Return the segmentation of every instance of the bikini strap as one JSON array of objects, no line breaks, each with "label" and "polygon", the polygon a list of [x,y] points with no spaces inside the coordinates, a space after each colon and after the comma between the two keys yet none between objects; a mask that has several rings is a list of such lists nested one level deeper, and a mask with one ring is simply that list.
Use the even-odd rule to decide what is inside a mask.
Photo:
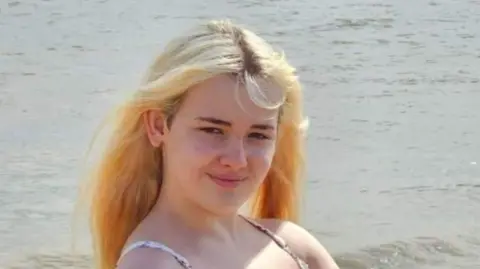
[{"label": "bikini strap", "polygon": [[253,220],[241,215],[240,216],[253,226],[255,228],[268,236],[282,249],[294,259],[294,260],[298,265],[300,269],[307,269],[309,268],[307,263],[292,251],[288,244],[286,243],[284,239],[274,233]]},{"label": "bikini strap", "polygon": [[[184,269],[193,269],[187,259],[162,243],[154,241],[138,241],[131,244],[124,248],[122,252],[119,260],[124,257],[128,253],[139,248],[149,248],[158,249],[165,252],[169,253]],[[258,223],[253,220],[246,217],[239,215],[255,228],[268,236],[282,249],[293,258],[298,265],[300,269],[308,269],[308,264],[304,261],[297,255],[293,252],[286,242],[280,237]]]},{"label": "bikini strap", "polygon": [[192,267],[185,257],[184,257],[165,245],[159,242],[153,241],[138,241],[131,244],[124,248],[121,255],[119,260],[125,256],[128,253],[135,249],[142,248],[149,248],[158,249],[165,252],[169,253],[184,269],[192,269]]}]

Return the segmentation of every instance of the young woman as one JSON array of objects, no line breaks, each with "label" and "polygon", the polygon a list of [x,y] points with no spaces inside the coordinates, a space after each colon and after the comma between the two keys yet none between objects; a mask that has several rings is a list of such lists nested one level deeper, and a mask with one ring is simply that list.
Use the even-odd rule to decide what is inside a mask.
[{"label": "young woman", "polygon": [[[193,29],[170,43],[149,69],[144,85],[115,113],[112,136],[93,176],[91,198],[91,223],[99,269],[188,269],[244,268],[307,269],[329,269],[338,268],[333,259],[316,239],[304,229],[296,224],[298,190],[301,176],[304,153],[302,148],[305,123],[302,111],[301,88],[293,69],[281,54],[252,32],[226,21],[211,21]],[[241,215],[240,208],[247,202],[251,202],[251,215]]]}]

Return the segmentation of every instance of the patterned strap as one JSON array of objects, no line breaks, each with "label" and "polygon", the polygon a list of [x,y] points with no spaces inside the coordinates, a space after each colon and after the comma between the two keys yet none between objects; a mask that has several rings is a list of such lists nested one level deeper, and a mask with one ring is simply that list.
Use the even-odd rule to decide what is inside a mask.
[{"label": "patterned strap", "polygon": [[140,248],[149,248],[158,249],[168,253],[184,268],[187,269],[192,269],[192,267],[188,261],[184,257],[165,245],[161,243],[154,241],[138,241],[136,242],[131,244],[124,249],[121,254],[120,259],[126,255],[126,254],[135,249]]},{"label": "patterned strap", "polygon": [[[139,248],[149,248],[158,249],[168,253],[185,269],[193,269],[187,259],[170,248],[163,244],[155,241],[138,241],[133,243],[128,246],[123,250],[119,260],[132,250]],[[271,238],[278,246],[289,254],[295,261],[298,265],[300,269],[309,269],[308,264],[299,257],[293,252],[285,241],[277,235],[272,232],[256,222],[244,216],[239,215],[254,227]]]},{"label": "patterned strap", "polygon": [[248,218],[241,215],[239,215],[243,218],[254,227],[268,236],[281,248],[288,254],[292,257],[299,267],[301,269],[307,269],[309,268],[308,264],[297,255],[293,252],[286,242],[280,237],[264,227],[258,223]]}]

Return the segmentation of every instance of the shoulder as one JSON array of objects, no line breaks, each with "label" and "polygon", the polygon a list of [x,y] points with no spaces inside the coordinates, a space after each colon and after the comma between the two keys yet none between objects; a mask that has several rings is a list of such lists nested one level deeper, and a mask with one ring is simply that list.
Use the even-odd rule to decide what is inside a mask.
[{"label": "shoulder", "polygon": [[184,269],[175,259],[171,254],[161,250],[153,248],[135,248],[130,251],[123,256],[122,256],[117,265],[117,269],[134,269],[138,268],[151,269]]},{"label": "shoulder", "polygon": [[308,231],[304,228],[292,222],[273,219],[257,219],[256,222],[268,229],[285,241],[295,254],[304,260],[308,264],[310,269],[338,269],[338,266],[332,257],[321,243]]}]

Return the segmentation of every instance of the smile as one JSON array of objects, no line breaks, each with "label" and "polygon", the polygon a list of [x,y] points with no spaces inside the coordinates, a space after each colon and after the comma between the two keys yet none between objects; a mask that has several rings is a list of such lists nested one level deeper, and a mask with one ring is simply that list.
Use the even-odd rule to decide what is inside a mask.
[{"label": "smile", "polygon": [[240,177],[220,176],[214,176],[210,174],[207,173],[207,176],[215,183],[219,186],[225,188],[234,188],[236,187],[244,181],[246,180],[246,177]]}]

